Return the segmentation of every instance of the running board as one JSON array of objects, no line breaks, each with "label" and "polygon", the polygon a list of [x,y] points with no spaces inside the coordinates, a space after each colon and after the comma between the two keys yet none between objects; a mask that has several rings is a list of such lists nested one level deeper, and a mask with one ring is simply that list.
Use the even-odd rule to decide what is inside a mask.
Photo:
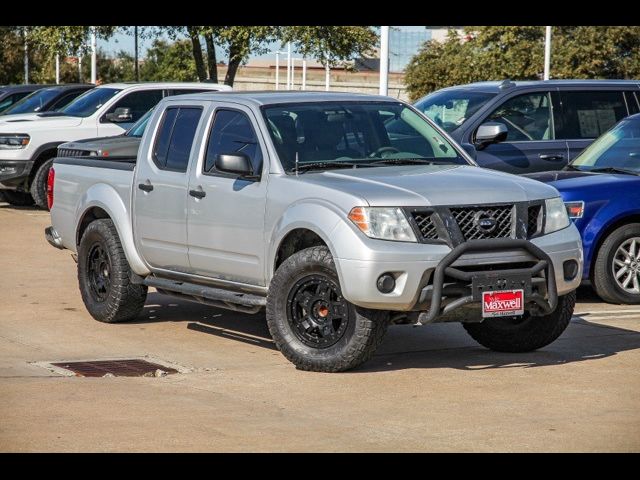
[{"label": "running board", "polygon": [[223,308],[248,313],[258,313],[266,304],[266,297],[245,293],[226,290],[185,282],[149,276],[139,283],[155,288],[160,293],[175,296],[189,300],[220,308]]}]

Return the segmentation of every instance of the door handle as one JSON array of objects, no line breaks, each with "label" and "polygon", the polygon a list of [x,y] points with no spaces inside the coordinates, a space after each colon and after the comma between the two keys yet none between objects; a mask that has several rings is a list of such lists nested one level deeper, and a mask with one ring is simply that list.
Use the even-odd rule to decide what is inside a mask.
[{"label": "door handle", "polygon": [[564,159],[564,155],[560,154],[540,154],[539,157],[540,159],[545,160],[562,160]]},{"label": "door handle", "polygon": [[147,192],[151,192],[154,188],[152,184],[150,183],[140,183],[138,186],[139,189],[144,191]]},{"label": "door handle", "polygon": [[189,191],[189,195],[190,195],[193,197],[200,199],[204,198],[206,196],[206,192],[201,189],[201,187],[199,187],[199,189]]}]

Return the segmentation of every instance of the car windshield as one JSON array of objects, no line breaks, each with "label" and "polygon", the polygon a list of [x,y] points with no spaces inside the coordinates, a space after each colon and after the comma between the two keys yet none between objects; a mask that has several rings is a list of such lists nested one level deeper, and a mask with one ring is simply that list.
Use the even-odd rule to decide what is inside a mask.
[{"label": "car windshield", "polygon": [[640,119],[628,119],[621,122],[601,136],[588,147],[570,164],[572,168],[585,171],[607,169],[627,171],[640,174]]},{"label": "car windshield", "polygon": [[81,117],[89,117],[106,102],[122,90],[121,89],[106,87],[101,87],[90,90],[79,96],[61,110],[65,115]]},{"label": "car windshield", "polygon": [[136,137],[141,138],[145,130],[147,125],[153,109],[151,109],[141,117],[125,134],[125,136],[132,137]]},{"label": "car windshield", "polygon": [[[415,111],[401,103],[383,102],[323,102],[262,107],[270,134],[284,169],[288,172],[315,169],[353,168],[368,166],[380,166],[404,164],[469,164],[466,160],[440,132]],[[403,128],[388,128],[399,125]]]},{"label": "car windshield", "polygon": [[451,132],[460,126],[480,108],[496,95],[494,93],[480,92],[462,89],[439,90],[429,95],[428,95],[415,103],[415,107],[426,115],[447,132]]},{"label": "car windshield", "polygon": [[60,90],[56,88],[44,88],[36,91],[26,96],[4,111],[2,115],[29,113],[41,111],[42,107],[56,97]]}]

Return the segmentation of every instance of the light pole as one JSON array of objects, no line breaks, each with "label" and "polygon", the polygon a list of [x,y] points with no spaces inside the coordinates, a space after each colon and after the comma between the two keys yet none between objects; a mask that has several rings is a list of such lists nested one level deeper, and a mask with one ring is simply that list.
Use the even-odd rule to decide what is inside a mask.
[{"label": "light pole", "polygon": [[23,30],[24,40],[24,83],[27,84],[29,83],[29,64],[28,53],[27,34],[27,30],[26,26]]},{"label": "light pole", "polygon": [[550,67],[551,45],[551,26],[546,26],[545,43],[544,69],[544,75],[543,80],[549,80],[550,76]]},{"label": "light pole", "polygon": [[97,77],[97,47],[96,34],[95,27],[91,27],[91,83],[96,85]]},{"label": "light pole", "polygon": [[387,96],[388,92],[388,83],[389,51],[389,26],[381,26],[381,32],[380,39],[381,43],[380,56],[380,65],[379,94]]}]

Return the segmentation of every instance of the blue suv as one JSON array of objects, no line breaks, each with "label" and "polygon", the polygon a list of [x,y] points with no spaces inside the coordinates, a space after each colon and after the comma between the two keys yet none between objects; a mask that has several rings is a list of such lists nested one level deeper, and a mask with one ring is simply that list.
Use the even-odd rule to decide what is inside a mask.
[{"label": "blue suv", "polygon": [[640,82],[623,80],[585,80],[513,81],[506,80],[501,82],[483,82],[446,88],[432,93],[416,102],[414,106],[440,125],[474,157],[480,166],[517,174],[561,169],[593,141],[624,117],[640,112]]},{"label": "blue suv", "polygon": [[569,212],[581,234],[584,248],[583,280],[590,280],[598,295],[606,301],[614,303],[640,303],[640,115],[634,115],[622,121],[595,141],[562,171],[534,173],[526,176],[551,184],[560,191]]}]

